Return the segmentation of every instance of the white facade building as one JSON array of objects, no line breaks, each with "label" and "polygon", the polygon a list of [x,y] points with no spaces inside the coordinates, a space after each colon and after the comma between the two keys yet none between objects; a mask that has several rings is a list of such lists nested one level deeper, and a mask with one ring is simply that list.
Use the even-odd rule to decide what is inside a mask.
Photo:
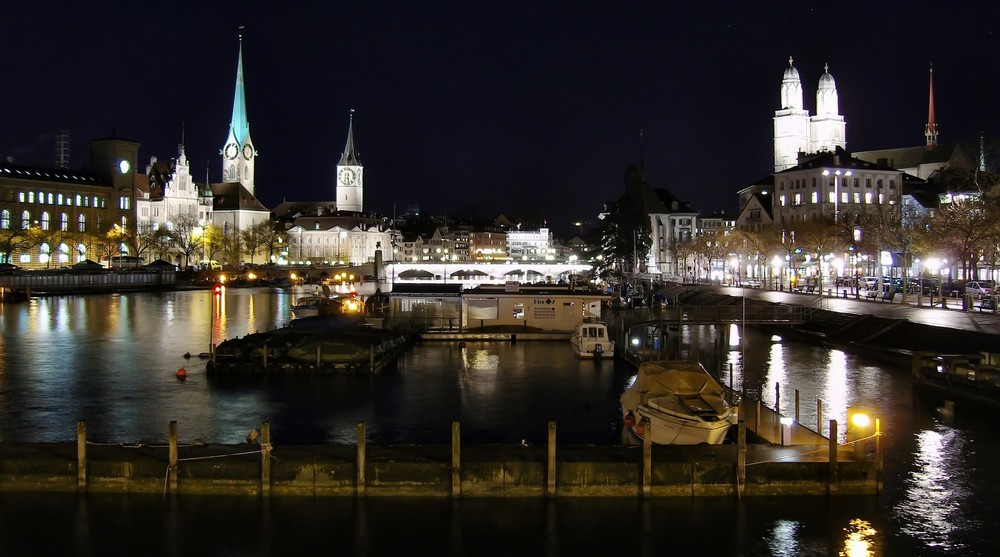
[{"label": "white facade building", "polygon": [[552,234],[548,228],[541,228],[537,230],[528,231],[512,230],[507,232],[507,251],[509,260],[516,261],[544,261],[554,259],[555,255],[552,245]]}]

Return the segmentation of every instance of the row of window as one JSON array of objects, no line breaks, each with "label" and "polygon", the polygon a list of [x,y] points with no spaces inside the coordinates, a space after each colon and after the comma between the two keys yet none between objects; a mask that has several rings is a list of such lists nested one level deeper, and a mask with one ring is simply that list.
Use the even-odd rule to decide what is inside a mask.
[{"label": "row of window", "polygon": [[[841,191],[840,203],[871,204],[876,198],[878,204],[883,204],[887,203],[886,195],[880,192],[876,195],[871,192],[865,192],[863,196],[860,192],[853,192]],[[803,194],[799,193],[791,194],[791,206],[804,205]],[[811,192],[810,203],[815,204],[820,203],[819,192]],[[835,205],[837,202],[836,194],[829,191],[828,202]],[[787,199],[785,195],[779,195],[779,202],[782,207],[787,206]],[[895,200],[888,200],[888,204],[893,205]]]},{"label": "row of window", "polygon": [[[17,194],[17,201],[21,203],[34,203],[65,206],[91,207],[98,208],[106,208],[106,199],[102,196],[86,196],[81,194],[71,195],[49,192],[19,191]],[[9,201],[13,201],[12,197],[8,195]]]},{"label": "row of window", "polygon": [[[807,187],[805,179],[797,179],[793,181],[789,180],[789,189],[801,189]],[[849,187],[860,188],[860,178],[853,178],[853,184],[849,184],[846,177],[841,180],[841,187]],[[875,179],[875,188],[882,188],[884,185],[883,179]],[[872,188],[872,178],[865,178],[865,188]],[[896,185],[894,179],[889,179],[889,189],[895,189]],[[828,186],[832,188],[836,188],[836,179],[830,181]],[[812,187],[817,188],[817,178],[812,177]],[[781,181],[779,185],[779,189],[784,190],[785,182]]]},{"label": "row of window", "polygon": [[[47,231],[52,229],[53,223],[50,213],[46,211],[41,212],[39,220],[32,220],[32,216],[29,211],[25,210],[21,212],[20,221],[17,225],[19,230],[26,230],[30,227],[32,223],[37,224],[42,230]],[[0,229],[7,230],[11,230],[15,225],[11,211],[6,208],[0,211]],[[65,232],[70,231],[70,216],[66,213],[60,213],[57,225],[59,230]],[[76,219],[76,232],[87,232],[87,216],[81,212]],[[95,217],[96,225],[96,230],[101,230],[103,220],[101,214]],[[123,231],[127,224],[123,218],[121,224]]]}]

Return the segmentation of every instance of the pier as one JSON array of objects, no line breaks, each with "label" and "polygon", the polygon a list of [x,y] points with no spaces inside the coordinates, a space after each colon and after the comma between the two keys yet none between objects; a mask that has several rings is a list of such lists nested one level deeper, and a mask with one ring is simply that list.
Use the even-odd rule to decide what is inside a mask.
[{"label": "pier", "polygon": [[[547,443],[536,445],[479,445],[462,442],[460,423],[452,423],[451,444],[374,446],[367,443],[364,423],[358,423],[355,445],[276,446],[270,437],[270,424],[265,422],[247,438],[253,442],[235,445],[211,445],[181,442],[177,422],[170,422],[165,443],[132,445],[94,442],[86,437],[86,422],[77,422],[76,444],[0,444],[0,492],[147,493],[167,496],[210,495],[349,497],[407,496],[436,497],[742,497],[796,495],[878,494],[881,489],[881,448],[879,435],[843,444],[798,445],[782,446],[747,443],[746,421],[737,426],[737,444],[685,446],[605,446],[557,445],[557,423],[548,422]],[[830,421],[831,439],[836,439],[837,423]]]}]

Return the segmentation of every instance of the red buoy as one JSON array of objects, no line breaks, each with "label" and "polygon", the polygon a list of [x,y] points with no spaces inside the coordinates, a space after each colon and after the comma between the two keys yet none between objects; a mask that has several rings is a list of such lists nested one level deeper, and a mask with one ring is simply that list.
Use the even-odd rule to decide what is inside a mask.
[{"label": "red buoy", "polygon": [[179,368],[176,372],[176,377],[181,380],[185,379],[186,377],[186,370],[182,367],[183,368]]}]

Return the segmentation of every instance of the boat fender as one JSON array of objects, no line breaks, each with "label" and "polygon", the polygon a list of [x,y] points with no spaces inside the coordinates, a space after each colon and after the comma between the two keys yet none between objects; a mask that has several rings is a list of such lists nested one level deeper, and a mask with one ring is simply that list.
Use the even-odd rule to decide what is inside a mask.
[{"label": "boat fender", "polygon": [[175,376],[176,374],[177,379],[182,380],[186,379],[186,372],[185,368],[182,367],[177,370]]},{"label": "boat fender", "polygon": [[624,425],[629,428],[632,428],[636,422],[634,414],[632,412],[628,412],[624,419]]}]

